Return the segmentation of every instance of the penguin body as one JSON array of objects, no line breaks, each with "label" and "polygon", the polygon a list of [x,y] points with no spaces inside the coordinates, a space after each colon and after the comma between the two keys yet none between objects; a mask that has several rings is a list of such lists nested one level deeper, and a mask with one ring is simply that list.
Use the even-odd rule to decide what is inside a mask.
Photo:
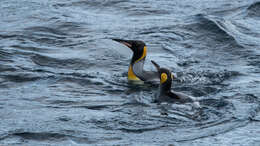
[{"label": "penguin body", "polygon": [[151,81],[158,80],[158,72],[154,71],[145,71],[144,69],[144,65],[147,53],[147,48],[144,42],[137,40],[128,40],[116,39],[112,39],[115,41],[125,45],[133,51],[133,55],[128,69],[128,80],[131,81]]},{"label": "penguin body", "polygon": [[185,94],[180,92],[176,92],[171,90],[172,81],[174,77],[172,73],[167,69],[165,68],[161,68],[158,64],[153,61],[151,61],[157,69],[160,80],[159,90],[160,90],[159,94],[156,100],[159,102],[166,102],[183,103],[194,103],[192,104],[196,107],[200,107],[199,101],[198,103],[195,98],[191,96],[189,96]]}]

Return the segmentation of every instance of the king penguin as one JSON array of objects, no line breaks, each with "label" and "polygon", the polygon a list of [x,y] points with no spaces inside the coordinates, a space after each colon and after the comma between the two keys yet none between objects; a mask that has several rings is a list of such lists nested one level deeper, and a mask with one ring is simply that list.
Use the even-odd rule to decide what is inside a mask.
[{"label": "king penguin", "polygon": [[160,102],[164,102],[164,101],[168,102],[185,103],[189,102],[193,104],[194,107],[199,108],[200,108],[200,104],[199,103],[194,97],[186,95],[186,94],[179,92],[171,91],[172,80],[176,77],[171,73],[171,71],[165,68],[161,68],[155,61],[151,60],[151,61],[156,68],[158,72],[158,75],[160,79],[159,91],[160,89],[159,95],[156,100]]},{"label": "king penguin", "polygon": [[115,39],[111,39],[113,40],[122,44],[123,44],[129,48],[133,51],[133,55],[128,69],[128,80],[131,81],[152,81],[159,80],[158,77],[158,72],[154,71],[146,71],[143,69],[147,52],[147,48],[144,42],[139,40],[129,40]]}]

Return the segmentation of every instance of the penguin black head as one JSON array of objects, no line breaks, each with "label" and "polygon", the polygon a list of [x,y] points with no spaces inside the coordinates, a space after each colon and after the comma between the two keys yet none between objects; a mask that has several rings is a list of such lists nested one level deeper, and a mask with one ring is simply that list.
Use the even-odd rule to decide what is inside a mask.
[{"label": "penguin black head", "polygon": [[133,52],[133,56],[131,62],[131,64],[133,64],[143,59],[145,59],[147,53],[147,49],[145,43],[143,41],[135,40],[129,40],[115,39],[111,39],[115,41],[123,44],[130,48]]},{"label": "penguin black head", "polygon": [[151,60],[151,61],[156,68],[157,69],[160,80],[160,85],[162,89],[162,90],[166,91],[170,91],[171,86],[172,82],[172,81],[175,77],[174,76],[171,72],[171,71],[165,68],[161,68],[155,61]]}]

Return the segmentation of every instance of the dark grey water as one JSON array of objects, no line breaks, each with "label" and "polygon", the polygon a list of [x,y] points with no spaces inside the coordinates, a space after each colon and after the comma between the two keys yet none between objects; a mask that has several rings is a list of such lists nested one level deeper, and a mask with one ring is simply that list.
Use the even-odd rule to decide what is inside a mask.
[{"label": "dark grey water", "polygon": [[[194,0],[171,1],[167,0],[160,1],[152,0],[141,1],[135,0],[101,0],[97,1],[75,0],[60,1],[56,0],[0,0],[0,145],[130,145],[206,145],[227,146],[232,145],[259,146],[260,142],[260,39],[260,2],[249,0],[245,1],[237,0],[222,1]],[[130,85],[126,77],[131,55],[127,53],[128,48],[114,42],[108,38],[137,39],[145,41],[148,47],[148,55],[145,68],[155,70],[150,63],[150,59],[155,60],[163,66],[169,68],[179,76],[173,83],[175,91],[180,91],[198,98],[202,106],[202,111],[192,110],[189,105],[158,105],[151,101],[157,91],[158,84]],[[161,115],[162,108],[167,109],[168,115]]]}]

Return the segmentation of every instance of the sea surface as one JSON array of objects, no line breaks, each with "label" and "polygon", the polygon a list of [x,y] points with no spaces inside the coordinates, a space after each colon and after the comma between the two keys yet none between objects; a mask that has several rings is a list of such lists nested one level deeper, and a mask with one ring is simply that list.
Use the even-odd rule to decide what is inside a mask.
[{"label": "sea surface", "polygon": [[[81,145],[137,145],[212,146],[260,146],[260,0],[149,0],[12,0],[0,0],[0,146],[29,146],[48,145],[52,146]],[[166,103],[160,104],[152,102],[158,90],[158,83],[131,84],[127,80],[127,72],[132,54],[129,48],[110,39],[112,38],[141,40],[146,43],[148,51],[145,66],[145,70],[156,70],[149,60],[154,60],[162,66],[169,69],[178,76],[173,82],[172,90],[178,91],[196,97],[203,108],[195,109],[188,104],[183,105]]]}]

